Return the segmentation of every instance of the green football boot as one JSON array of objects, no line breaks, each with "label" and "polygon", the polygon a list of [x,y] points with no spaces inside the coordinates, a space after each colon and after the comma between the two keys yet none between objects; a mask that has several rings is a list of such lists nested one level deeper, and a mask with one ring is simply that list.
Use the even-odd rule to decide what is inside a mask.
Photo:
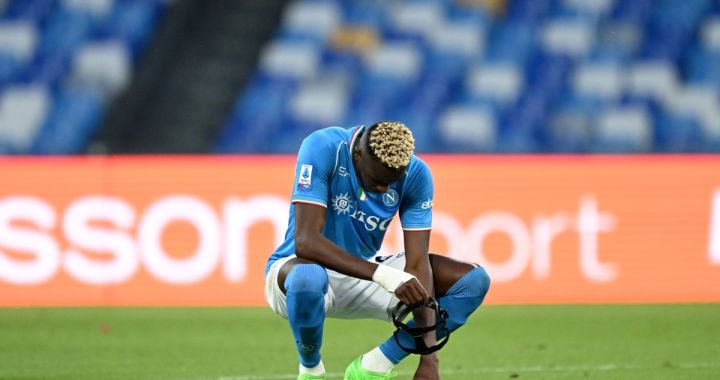
[{"label": "green football boot", "polygon": [[347,368],[344,376],[344,380],[388,380],[392,377],[398,376],[396,372],[382,373],[374,372],[366,370],[361,367],[362,355],[353,361]]}]

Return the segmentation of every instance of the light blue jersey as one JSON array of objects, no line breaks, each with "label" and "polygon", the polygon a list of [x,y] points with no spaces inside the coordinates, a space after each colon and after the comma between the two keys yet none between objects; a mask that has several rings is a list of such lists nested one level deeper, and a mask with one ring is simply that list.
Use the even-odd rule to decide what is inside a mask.
[{"label": "light blue jersey", "polygon": [[399,180],[391,185],[386,193],[371,193],[363,191],[352,163],[352,148],[364,126],[347,129],[332,127],[316,131],[304,139],[298,154],[288,226],[284,241],[269,258],[265,273],[276,260],[295,254],[295,222],[294,203],[307,203],[326,207],[326,221],[322,234],[331,241],[354,256],[365,259],[371,259],[380,248],[388,227],[398,210],[403,230],[427,230],[431,228],[432,219],[433,183],[430,171],[426,164],[416,156],[412,156],[405,175]]}]

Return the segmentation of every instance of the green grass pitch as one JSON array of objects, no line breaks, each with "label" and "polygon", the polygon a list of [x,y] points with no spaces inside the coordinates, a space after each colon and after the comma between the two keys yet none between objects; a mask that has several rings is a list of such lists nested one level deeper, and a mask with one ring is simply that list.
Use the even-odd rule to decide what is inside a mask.
[{"label": "green grass pitch", "polygon": [[[0,309],[0,379],[50,379],[255,380],[294,379],[298,367],[289,329],[285,321],[263,308],[45,308],[39,309]],[[447,347],[441,351],[442,378],[448,379],[720,379],[720,304],[686,305],[483,306],[462,329],[453,334]],[[329,320],[326,325],[323,353],[329,379],[342,379],[342,371],[353,358],[373,347],[393,330],[389,324],[376,321]],[[417,359],[410,357],[398,366],[399,379],[410,379]]]}]

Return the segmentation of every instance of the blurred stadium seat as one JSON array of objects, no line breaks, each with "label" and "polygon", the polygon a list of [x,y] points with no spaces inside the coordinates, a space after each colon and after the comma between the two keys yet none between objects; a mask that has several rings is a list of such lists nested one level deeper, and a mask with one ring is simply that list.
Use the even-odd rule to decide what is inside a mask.
[{"label": "blurred stadium seat", "polygon": [[652,130],[649,116],[647,110],[638,106],[633,107],[617,108],[611,108],[606,110],[600,114],[596,122],[594,133],[594,141],[592,145],[592,151],[599,152],[635,152],[640,153],[649,151],[652,146]]},{"label": "blurred stadium seat", "polygon": [[458,150],[456,151],[469,150],[483,152],[490,152],[494,149],[497,130],[495,114],[490,110],[486,108],[476,107],[449,107],[441,113],[438,124],[443,144],[448,150]]},{"label": "blurred stadium seat", "polygon": [[166,0],[6,0],[0,6],[0,119],[0,153],[21,154],[64,154],[85,152],[89,141],[101,125],[102,116],[107,105],[127,85],[139,55],[145,46],[162,10],[166,5]]},{"label": "blurred stadium seat", "polygon": [[47,89],[41,86],[6,86],[0,98],[0,147],[9,152],[25,152],[31,147],[34,137],[40,129],[50,108],[50,96]]}]

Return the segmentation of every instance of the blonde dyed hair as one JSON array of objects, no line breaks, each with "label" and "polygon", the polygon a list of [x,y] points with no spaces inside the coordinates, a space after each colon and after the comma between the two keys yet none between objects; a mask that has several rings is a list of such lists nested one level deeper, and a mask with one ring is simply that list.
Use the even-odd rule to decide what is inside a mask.
[{"label": "blonde dyed hair", "polygon": [[403,123],[392,121],[382,121],[371,127],[368,143],[372,151],[379,160],[386,165],[392,168],[399,169],[404,168],[409,165],[411,157],[414,152],[414,138],[410,130]]}]

